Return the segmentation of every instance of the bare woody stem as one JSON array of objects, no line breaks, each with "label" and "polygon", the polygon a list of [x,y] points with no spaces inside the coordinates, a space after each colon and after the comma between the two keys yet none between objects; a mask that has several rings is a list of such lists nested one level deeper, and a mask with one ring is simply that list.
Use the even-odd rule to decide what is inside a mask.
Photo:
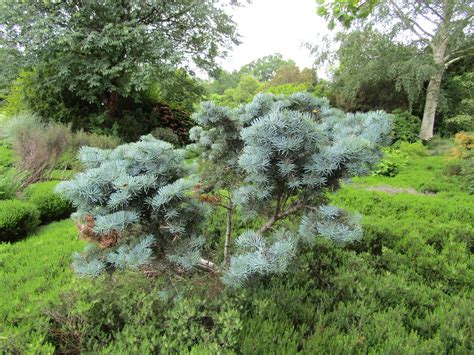
[{"label": "bare woody stem", "polygon": [[211,272],[217,272],[218,270],[217,265],[211,261],[209,260],[203,259],[201,258],[196,266],[206,271]]},{"label": "bare woody stem", "polygon": [[231,198],[229,197],[228,199],[228,203],[226,207],[227,211],[227,216],[226,231],[224,249],[224,260],[223,262],[225,266],[229,263],[229,259],[230,245],[232,234],[232,224],[233,210],[234,208],[233,203]]},{"label": "bare woody stem", "polygon": [[276,212],[258,231],[259,234],[263,234],[273,227],[272,226],[277,222],[277,221],[297,212],[299,210],[304,207],[304,204],[302,200],[298,201],[299,202],[294,203],[288,207],[285,211],[280,211],[280,205],[279,207],[277,203],[277,206],[275,210]]}]

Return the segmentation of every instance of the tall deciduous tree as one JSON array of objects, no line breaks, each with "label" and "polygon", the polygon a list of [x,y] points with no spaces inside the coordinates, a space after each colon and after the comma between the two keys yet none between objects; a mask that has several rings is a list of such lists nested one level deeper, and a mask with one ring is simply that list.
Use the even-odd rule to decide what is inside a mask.
[{"label": "tall deciduous tree", "polygon": [[284,59],[281,54],[277,53],[275,54],[266,56],[257,59],[245,65],[240,69],[240,73],[244,74],[248,74],[253,76],[262,82],[266,82],[272,80],[277,72],[283,68],[290,65],[294,66],[295,62],[291,59],[287,60]]},{"label": "tall deciduous tree", "polygon": [[32,65],[36,67],[45,85],[55,87],[58,92],[68,92],[80,100],[105,108],[110,117],[116,115],[120,98],[135,98],[146,89],[158,67],[163,71],[174,67],[199,68],[210,73],[217,69],[216,58],[225,54],[230,45],[238,42],[235,25],[218,0],[180,0],[174,1],[156,0],[152,1],[134,0],[117,1],[113,0],[85,1],[69,0],[65,1],[54,1],[2,2],[0,6],[0,40],[3,45],[23,48]]},{"label": "tall deciduous tree", "polygon": [[472,38],[474,8],[471,0],[425,0],[421,1],[407,0],[370,1],[352,0],[342,0],[326,1],[319,1],[319,13],[331,20],[333,24],[336,19],[348,28],[354,19],[366,18],[372,10],[373,12],[372,21],[384,21],[384,27],[402,34],[409,33],[413,43],[430,49],[433,70],[428,82],[422,125],[419,136],[424,140],[429,140],[433,135],[435,116],[440,96],[441,83],[446,69],[454,63],[473,53]]}]

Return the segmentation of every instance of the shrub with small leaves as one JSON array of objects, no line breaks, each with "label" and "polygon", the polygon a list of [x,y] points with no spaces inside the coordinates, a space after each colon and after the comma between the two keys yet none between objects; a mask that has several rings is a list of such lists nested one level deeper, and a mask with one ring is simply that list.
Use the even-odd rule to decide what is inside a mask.
[{"label": "shrub with small leaves", "polygon": [[71,203],[54,192],[55,188],[59,181],[49,181],[47,182],[40,182],[29,185],[23,192],[23,198],[37,207],[40,212],[40,218],[42,223],[45,224],[50,222],[68,217],[73,211]]},{"label": "shrub with small leaves", "polygon": [[17,200],[4,200],[0,202],[0,242],[13,242],[26,237],[36,229],[39,224],[40,220],[39,218],[40,214],[36,206],[30,203]]}]

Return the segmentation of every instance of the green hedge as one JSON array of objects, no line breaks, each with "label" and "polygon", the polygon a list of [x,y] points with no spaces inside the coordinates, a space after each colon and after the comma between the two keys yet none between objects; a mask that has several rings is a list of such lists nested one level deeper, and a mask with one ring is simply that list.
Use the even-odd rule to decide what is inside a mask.
[{"label": "green hedge", "polygon": [[27,187],[24,192],[24,198],[29,202],[35,205],[40,212],[40,219],[43,224],[62,219],[67,218],[73,211],[71,204],[66,200],[54,192],[54,188],[58,183],[58,181],[50,181],[46,182],[41,182],[33,184]]},{"label": "green hedge", "polygon": [[17,200],[5,200],[0,202],[0,242],[13,242],[23,238],[35,230],[41,220],[39,218],[40,214],[36,206],[30,203]]}]

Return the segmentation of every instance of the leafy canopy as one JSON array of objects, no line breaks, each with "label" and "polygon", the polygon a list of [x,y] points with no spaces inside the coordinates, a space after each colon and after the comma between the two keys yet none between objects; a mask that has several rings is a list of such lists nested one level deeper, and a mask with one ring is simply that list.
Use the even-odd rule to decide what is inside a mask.
[{"label": "leafy canopy", "polygon": [[180,67],[190,71],[191,67],[213,73],[217,68],[216,59],[225,54],[230,45],[238,43],[235,24],[224,10],[224,6],[217,0],[142,1],[138,0],[119,2],[111,0],[95,1],[60,1],[4,2],[0,3],[1,45],[13,48],[21,46],[32,66],[36,68],[41,89],[59,97],[60,102],[71,95],[85,104],[93,104],[107,110],[109,114],[114,115],[120,98],[131,98],[138,99],[156,77],[157,67],[162,74]]}]

